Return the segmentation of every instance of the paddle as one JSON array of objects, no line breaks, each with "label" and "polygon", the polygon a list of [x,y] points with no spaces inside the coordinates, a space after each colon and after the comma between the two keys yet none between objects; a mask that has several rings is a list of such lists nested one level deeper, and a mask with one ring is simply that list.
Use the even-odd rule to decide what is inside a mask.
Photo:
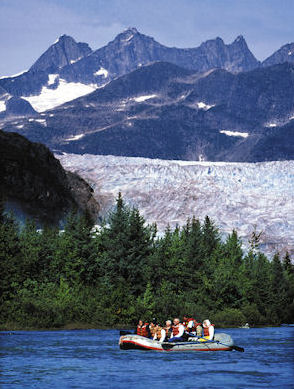
[{"label": "paddle", "polygon": [[231,346],[229,347],[235,350],[240,352],[244,352],[244,348],[237,346],[233,345],[235,346]]}]

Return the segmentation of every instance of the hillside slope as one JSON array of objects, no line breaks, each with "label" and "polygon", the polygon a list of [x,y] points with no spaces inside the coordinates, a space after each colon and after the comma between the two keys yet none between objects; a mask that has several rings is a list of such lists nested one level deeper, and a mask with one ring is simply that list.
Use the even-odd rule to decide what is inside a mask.
[{"label": "hillside slope", "polygon": [[33,216],[42,223],[55,223],[64,218],[66,214],[72,209],[77,209],[89,212],[94,220],[98,217],[99,205],[93,197],[91,187],[81,178],[77,175],[64,170],[60,163],[48,149],[43,145],[30,142],[25,138],[17,134],[0,132],[0,193],[9,209],[15,210],[24,216]]}]

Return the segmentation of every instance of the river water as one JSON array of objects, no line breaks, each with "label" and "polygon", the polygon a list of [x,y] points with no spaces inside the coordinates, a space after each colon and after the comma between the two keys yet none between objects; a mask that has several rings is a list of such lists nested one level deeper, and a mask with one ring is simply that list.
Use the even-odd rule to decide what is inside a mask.
[{"label": "river water", "polygon": [[211,388],[294,388],[294,327],[281,327],[279,328],[238,329],[228,329],[220,331],[230,334],[237,345],[246,348],[244,353],[233,351],[179,353],[129,350],[125,351],[118,348],[119,331],[115,330],[37,331],[30,332],[20,331],[9,333],[0,331],[0,388],[123,388]]}]

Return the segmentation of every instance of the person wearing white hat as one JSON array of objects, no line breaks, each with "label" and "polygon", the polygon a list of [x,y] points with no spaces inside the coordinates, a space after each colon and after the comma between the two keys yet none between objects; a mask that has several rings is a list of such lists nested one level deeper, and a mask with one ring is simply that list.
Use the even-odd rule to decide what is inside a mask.
[{"label": "person wearing white hat", "polygon": [[204,337],[203,338],[207,340],[213,340],[214,336],[214,325],[207,319],[203,321],[203,333]]}]

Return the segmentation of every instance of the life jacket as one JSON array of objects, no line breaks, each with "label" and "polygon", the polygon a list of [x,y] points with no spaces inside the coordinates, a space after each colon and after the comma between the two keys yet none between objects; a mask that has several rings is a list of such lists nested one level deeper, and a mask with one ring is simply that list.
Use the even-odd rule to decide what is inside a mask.
[{"label": "life jacket", "polygon": [[172,328],[173,336],[174,336],[178,335],[179,331],[180,324],[176,324],[178,325],[173,325]]},{"label": "life jacket", "polygon": [[138,325],[137,328],[137,335],[144,336],[144,337],[148,337],[148,328],[147,330],[148,323],[145,323],[142,327]]},{"label": "life jacket", "polygon": [[206,338],[207,335],[209,338],[209,328],[210,326],[214,326],[214,324],[209,324],[211,325],[207,327],[203,327],[203,334]]},{"label": "life jacket", "polygon": [[[196,328],[199,323],[197,323],[197,322],[194,318],[190,318],[184,322],[183,323],[184,327],[185,325],[185,330],[188,332],[196,332]],[[189,322],[192,321],[193,321],[193,326],[190,328],[187,327]]]},{"label": "life jacket", "polygon": [[162,327],[158,326],[156,328],[156,334],[158,341],[161,337],[161,333]]},{"label": "life jacket", "polygon": [[156,332],[157,327],[155,326],[149,326],[150,334],[152,338],[153,338]]}]

